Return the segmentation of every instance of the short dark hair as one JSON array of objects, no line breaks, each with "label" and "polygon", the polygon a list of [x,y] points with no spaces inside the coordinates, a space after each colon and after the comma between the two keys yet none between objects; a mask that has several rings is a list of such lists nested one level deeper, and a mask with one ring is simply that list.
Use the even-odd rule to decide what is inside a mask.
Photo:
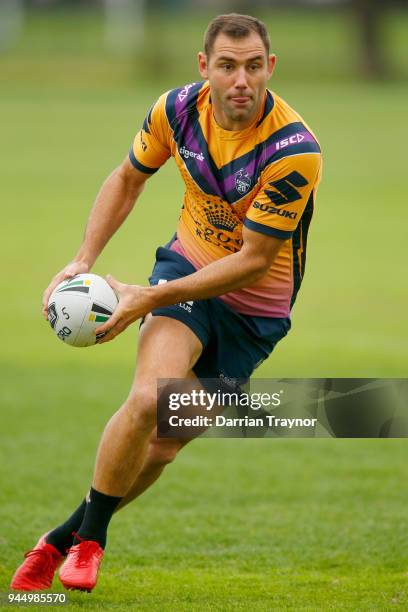
[{"label": "short dark hair", "polygon": [[265,48],[267,55],[269,55],[270,47],[270,39],[265,24],[256,18],[251,16],[234,13],[224,15],[220,15],[214,18],[209,24],[204,36],[204,48],[205,54],[209,57],[216,39],[221,32],[234,39],[240,39],[249,36],[252,31],[256,32],[261,38]]}]

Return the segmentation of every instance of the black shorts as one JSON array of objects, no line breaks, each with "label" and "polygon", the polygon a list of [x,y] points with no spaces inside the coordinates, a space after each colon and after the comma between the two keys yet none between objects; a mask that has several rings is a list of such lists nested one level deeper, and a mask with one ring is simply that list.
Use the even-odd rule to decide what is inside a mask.
[{"label": "black shorts", "polygon": [[[289,331],[291,323],[289,318],[275,318],[243,315],[236,312],[218,298],[208,299],[181,303],[152,310],[153,316],[166,316],[182,322],[194,332],[203,346],[203,351],[193,370],[199,378],[219,378],[247,380],[255,369],[268,357],[276,345]],[[156,261],[149,282],[154,285],[186,276],[196,271],[192,264],[181,255],[167,247],[157,248]]]}]

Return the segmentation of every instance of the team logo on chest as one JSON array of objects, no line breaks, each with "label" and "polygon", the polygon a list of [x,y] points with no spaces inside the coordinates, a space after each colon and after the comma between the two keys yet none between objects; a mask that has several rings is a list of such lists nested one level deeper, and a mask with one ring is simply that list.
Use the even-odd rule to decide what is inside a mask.
[{"label": "team logo on chest", "polygon": [[224,231],[233,232],[238,224],[238,220],[229,212],[228,208],[223,207],[218,204],[211,204],[207,207],[204,207],[204,211],[207,219],[211,225],[220,230]]},{"label": "team logo on chest", "polygon": [[250,175],[246,172],[245,168],[241,168],[235,175],[235,187],[238,193],[242,195],[246,194],[249,190],[251,186],[251,179]]}]

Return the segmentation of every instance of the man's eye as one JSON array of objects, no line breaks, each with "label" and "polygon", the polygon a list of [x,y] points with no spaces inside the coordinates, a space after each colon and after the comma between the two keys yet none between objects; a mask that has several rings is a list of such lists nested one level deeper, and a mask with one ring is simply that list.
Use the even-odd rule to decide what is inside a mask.
[{"label": "man's eye", "polygon": [[225,64],[221,67],[226,71],[230,71],[232,69],[232,65],[230,64]]},{"label": "man's eye", "polygon": [[250,66],[250,70],[253,71],[255,71],[259,69],[261,67],[257,64],[253,64]]}]

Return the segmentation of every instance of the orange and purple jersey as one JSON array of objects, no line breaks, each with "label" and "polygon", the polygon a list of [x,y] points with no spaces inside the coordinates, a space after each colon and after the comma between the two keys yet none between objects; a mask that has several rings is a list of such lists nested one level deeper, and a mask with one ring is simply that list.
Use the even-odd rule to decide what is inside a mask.
[{"label": "orange and purple jersey", "polygon": [[298,114],[278,96],[267,89],[264,103],[259,115],[250,127],[240,131],[229,131],[219,127],[214,118],[208,81],[186,85],[163,94],[150,110],[140,131],[136,136],[130,152],[130,160],[138,170],[150,174],[156,172],[170,156],[174,157],[186,187],[183,205],[177,229],[177,239],[171,246],[199,269],[220,258],[240,250],[242,245],[242,226],[283,240],[280,250],[266,276],[252,286],[219,296],[222,300],[239,313],[255,316],[287,317],[296,298],[305,270],[307,236],[321,171],[321,152],[316,138]]}]

